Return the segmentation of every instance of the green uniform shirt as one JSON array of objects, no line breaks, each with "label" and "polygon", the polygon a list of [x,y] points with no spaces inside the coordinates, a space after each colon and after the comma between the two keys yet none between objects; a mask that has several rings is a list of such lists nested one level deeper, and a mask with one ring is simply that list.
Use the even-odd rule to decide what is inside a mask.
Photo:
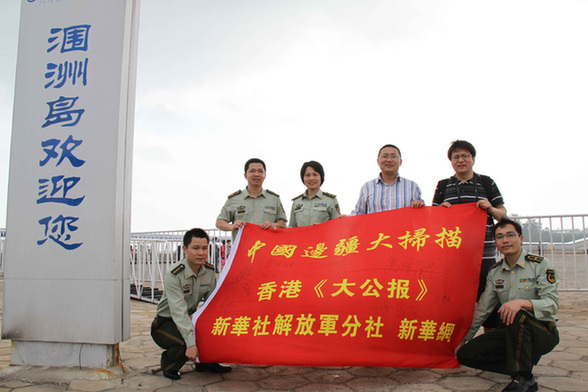
[{"label": "green uniform shirt", "polygon": [[163,317],[172,318],[183,338],[186,343],[186,348],[195,345],[195,339],[190,316],[195,312],[200,301],[207,299],[214,289],[216,285],[216,276],[213,265],[205,264],[199,268],[197,275],[192,270],[187,260],[185,258],[167,270],[164,279],[164,288],[162,297],[157,307],[157,316]]},{"label": "green uniform shirt", "polygon": [[471,328],[464,339],[468,341],[472,339],[481,325],[498,303],[503,304],[510,301],[520,299],[530,300],[533,305],[533,316],[537,319],[543,321],[556,321],[556,314],[559,308],[559,296],[558,291],[559,277],[551,262],[545,258],[530,254],[523,250],[519,258],[512,269],[504,258],[489,270],[486,281],[486,287],[476,306]]},{"label": "green uniform shirt", "polygon": [[[217,218],[232,223],[238,220],[243,220],[244,222],[259,225],[266,221],[275,223],[281,220],[288,221],[284,209],[280,200],[279,195],[269,190],[262,189],[260,194],[254,198],[250,195],[246,188],[229,195],[226,202]],[[233,237],[237,234],[235,230]]]},{"label": "green uniform shirt", "polygon": [[308,190],[302,194],[293,199],[290,217],[290,227],[296,227],[307,226],[324,222],[338,217],[341,215],[338,202],[335,195],[324,192],[320,188],[312,199],[308,198]]}]

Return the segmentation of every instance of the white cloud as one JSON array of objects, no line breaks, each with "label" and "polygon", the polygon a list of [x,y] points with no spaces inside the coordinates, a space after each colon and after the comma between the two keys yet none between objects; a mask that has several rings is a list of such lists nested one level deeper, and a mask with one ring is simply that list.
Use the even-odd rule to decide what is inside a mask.
[{"label": "white cloud", "polygon": [[375,156],[381,144],[394,143],[402,149],[404,161],[400,174],[419,182],[429,205],[437,181],[453,173],[445,153],[452,139],[469,139],[479,149],[475,170],[494,177],[504,194],[508,210],[520,214],[586,213],[582,198],[587,186],[577,179],[588,167],[583,155],[588,119],[584,114],[588,103],[588,54],[584,49],[588,35],[586,2],[516,1],[476,2],[455,0],[406,2],[341,1],[284,3],[268,1],[224,1],[212,2],[177,0],[166,3],[143,0],[142,5],[134,159],[132,229],[137,230],[180,229],[195,226],[212,227],[227,194],[244,187],[243,165],[252,155],[264,159],[269,167],[265,186],[279,193],[288,213],[291,198],[304,191],[298,172],[303,162],[312,159],[322,162],[326,172],[325,190],[337,194],[344,212],[352,210],[362,183],[378,175]]}]

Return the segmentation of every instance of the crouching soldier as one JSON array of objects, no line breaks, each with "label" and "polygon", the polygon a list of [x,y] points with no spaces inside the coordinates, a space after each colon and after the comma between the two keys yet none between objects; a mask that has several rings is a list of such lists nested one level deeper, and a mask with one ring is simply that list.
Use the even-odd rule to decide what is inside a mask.
[{"label": "crouching soldier", "polygon": [[[470,330],[455,350],[458,359],[461,364],[469,367],[511,375],[512,380],[502,391],[538,391],[538,384],[532,373],[533,366],[537,364],[541,356],[551,351],[559,342],[559,337],[555,322],[559,304],[558,285],[559,281],[557,273],[551,263],[543,257],[529,254],[522,249],[523,240],[521,224],[503,217],[493,228],[497,248],[505,257],[489,270],[486,281],[486,287],[476,306],[473,320]],[[498,312],[500,319],[498,327],[489,332],[474,338],[480,326],[499,302],[501,305]]]},{"label": "crouching soldier", "polygon": [[[169,269],[164,278],[164,288],[162,297],[157,307],[157,313],[151,327],[151,335],[156,344],[165,349],[161,356],[161,366],[164,376],[173,380],[177,380],[181,378],[179,371],[188,359],[196,362],[199,355],[190,317],[195,312],[200,301],[207,299],[216,286],[216,277],[214,266],[207,263],[208,255],[209,236],[203,229],[192,229],[185,233],[182,248],[186,257]],[[216,363],[196,363],[196,371],[209,371],[221,373],[230,372],[232,368]]]}]

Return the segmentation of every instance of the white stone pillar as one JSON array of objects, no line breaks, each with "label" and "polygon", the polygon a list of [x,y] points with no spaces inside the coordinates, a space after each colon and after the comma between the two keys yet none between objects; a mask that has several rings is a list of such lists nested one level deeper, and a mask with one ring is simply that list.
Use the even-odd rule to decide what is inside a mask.
[{"label": "white stone pillar", "polygon": [[21,0],[21,13],[9,178],[2,332],[2,338],[13,340],[13,363],[49,366],[107,367],[116,364],[118,343],[130,337],[129,288],[130,192],[139,0]]}]

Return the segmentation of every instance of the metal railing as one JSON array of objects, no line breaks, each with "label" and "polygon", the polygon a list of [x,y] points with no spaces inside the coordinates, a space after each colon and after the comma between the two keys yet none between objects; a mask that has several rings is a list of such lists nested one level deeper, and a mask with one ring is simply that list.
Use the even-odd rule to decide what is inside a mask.
[{"label": "metal railing", "polygon": [[[588,230],[587,225],[588,215],[551,215],[547,216],[512,216],[523,225],[524,249],[528,251],[548,258],[554,265],[559,274],[560,280],[559,289],[563,291],[588,291]],[[163,277],[171,265],[183,258],[182,245],[184,230],[173,231],[132,233],[130,245],[130,271],[131,297],[150,302],[157,303],[161,297],[163,286]],[[215,229],[207,230],[211,239],[209,250],[209,262],[215,266],[217,272],[221,270],[224,258],[229,256],[231,234]],[[0,237],[0,274],[3,274],[4,237]]]},{"label": "metal railing", "polygon": [[[586,225],[588,215],[552,216],[512,216],[523,226],[524,248],[528,252],[538,254],[548,258],[554,265],[560,276],[560,282],[559,289],[563,291],[588,291],[588,229]],[[157,278],[149,282],[148,287],[162,289],[163,275],[179,250],[173,252],[173,247],[160,245],[165,249],[172,249],[164,258],[162,253],[157,251],[152,254],[162,257],[158,263],[154,257],[143,257],[150,265],[148,276]],[[178,238],[174,244],[180,244],[182,231],[174,232],[148,233],[133,234],[133,239],[140,242],[143,235],[165,241],[171,241],[167,236],[174,235]],[[228,239],[227,233],[216,230],[208,230],[211,239],[216,238]],[[161,293],[156,290],[153,294],[148,292],[140,299],[156,302]],[[210,258],[213,263],[218,260],[218,256],[210,252]],[[154,271],[154,264],[158,265]]]},{"label": "metal railing", "polygon": [[[131,266],[130,271],[131,297],[154,303],[159,302],[163,291],[163,278],[170,266],[183,258],[182,244],[185,231],[176,231],[154,232],[132,233],[130,245]],[[210,238],[209,249],[209,263],[213,265],[218,273],[222,267],[225,257],[228,257],[230,250],[230,235],[217,229],[206,230]]]},{"label": "metal railing", "polygon": [[520,222],[523,227],[524,249],[529,252],[541,255],[548,258],[554,265],[560,277],[559,290],[588,291],[588,232],[587,223],[588,215],[548,215],[544,216],[528,216],[512,217]]}]

